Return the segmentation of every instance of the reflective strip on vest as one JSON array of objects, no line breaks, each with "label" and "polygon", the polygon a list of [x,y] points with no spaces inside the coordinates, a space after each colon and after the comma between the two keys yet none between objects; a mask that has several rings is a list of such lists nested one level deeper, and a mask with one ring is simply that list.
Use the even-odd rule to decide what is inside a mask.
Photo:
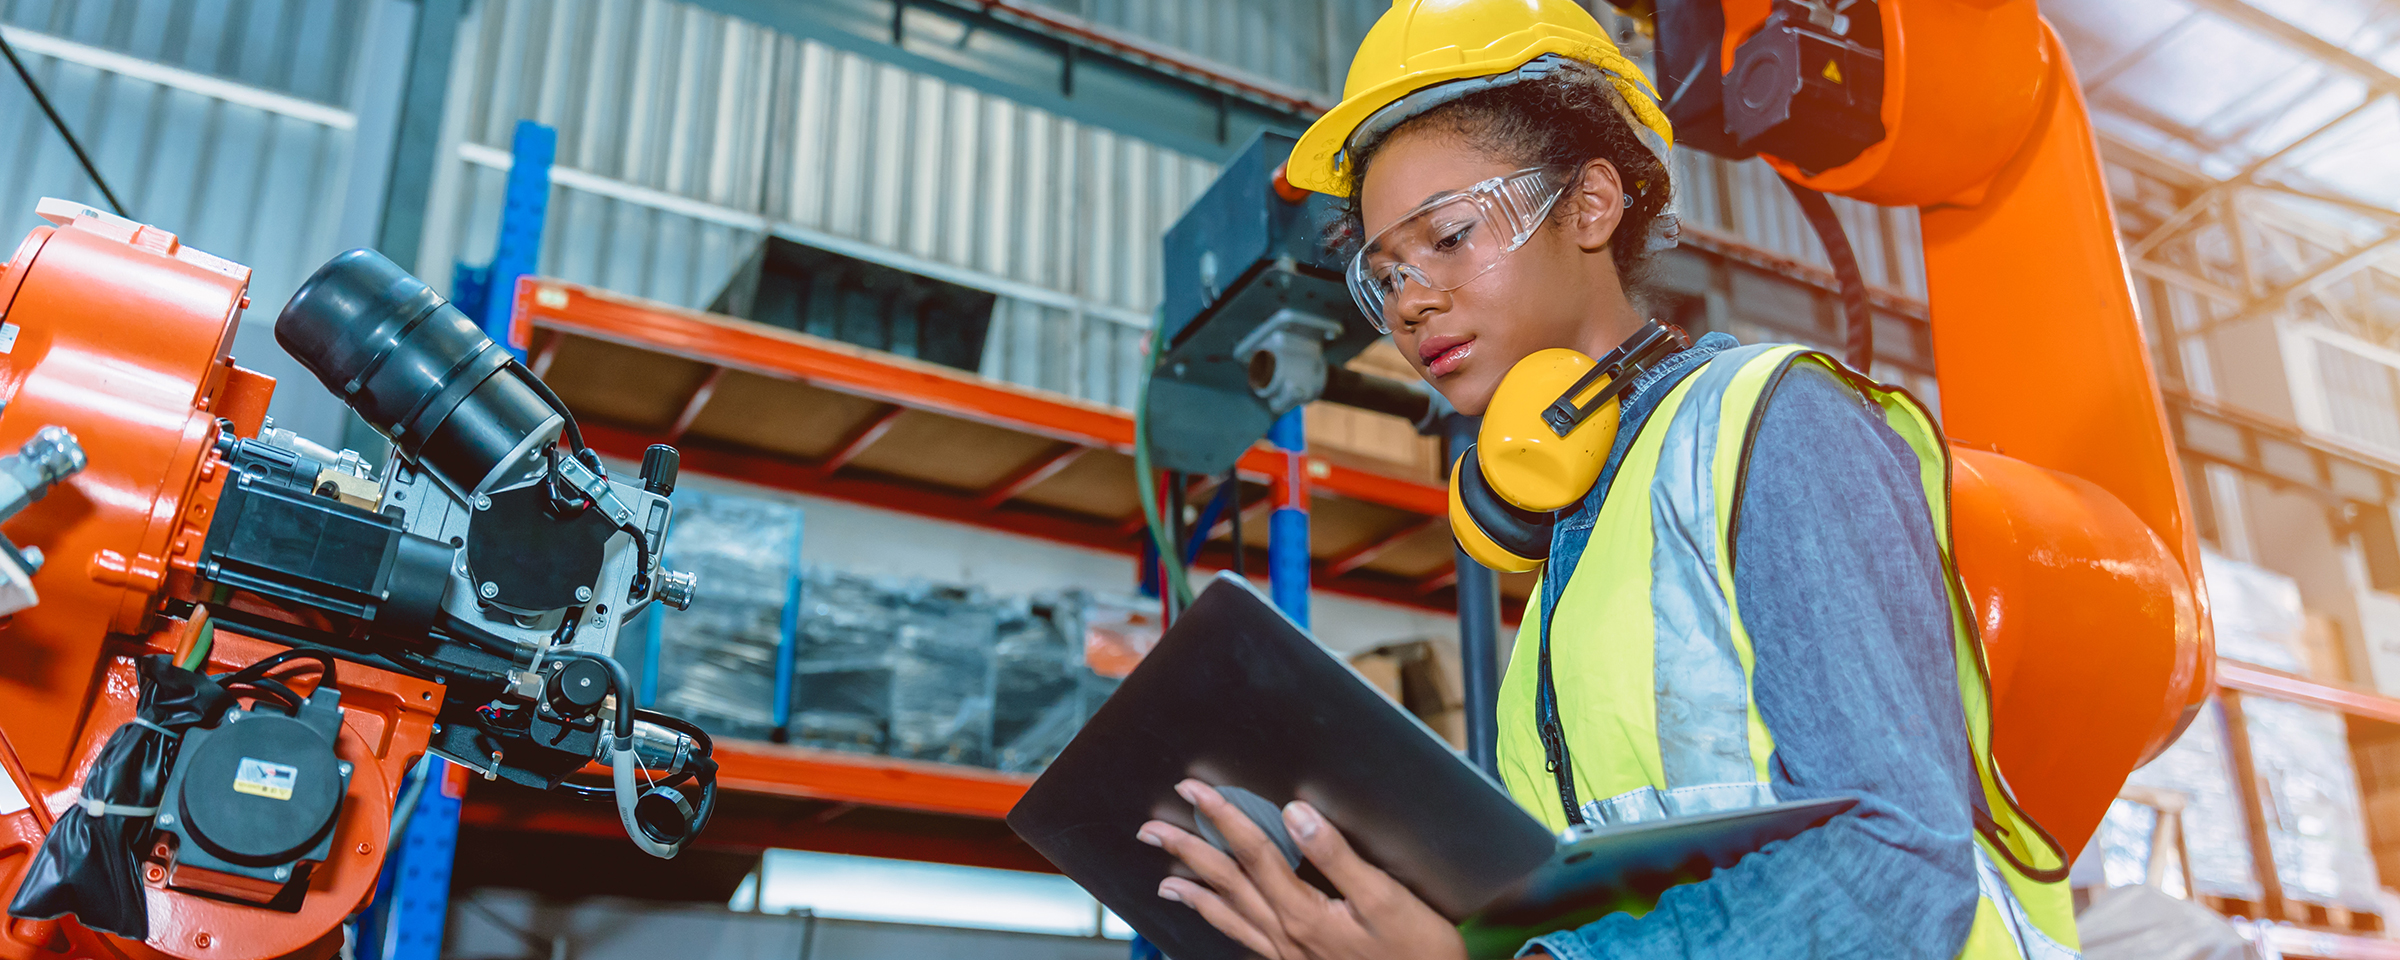
[{"label": "reflective strip on vest", "polygon": [[[1529,606],[1502,686],[1498,765],[1513,798],[1557,831],[1566,827],[1533,718],[1540,628],[1547,612],[1560,713],[1583,815],[1596,826],[1744,808],[1776,802],[1768,766],[1774,744],[1751,694],[1753,651],[1735,596],[1729,537],[1751,431],[1772,387],[1794,362],[1818,363],[1861,392],[1916,451],[1948,574],[1956,580],[1948,542],[1948,454],[1934,421],[1911,396],[1858,379],[1829,357],[1794,346],[1755,345],[1718,353],[1671,390],[1645,421],[1617,470],[1581,557],[1550,610]],[[1977,840],[1978,886],[1983,902],[1963,956],[2054,960],[2075,956],[2071,900],[2064,882],[2043,884],[2002,865]],[[2031,862],[2023,829],[1989,758],[1988,698],[1982,687],[1981,651],[1963,589],[1951,590],[1963,714],[1987,796],[2009,834],[2014,855]]]}]

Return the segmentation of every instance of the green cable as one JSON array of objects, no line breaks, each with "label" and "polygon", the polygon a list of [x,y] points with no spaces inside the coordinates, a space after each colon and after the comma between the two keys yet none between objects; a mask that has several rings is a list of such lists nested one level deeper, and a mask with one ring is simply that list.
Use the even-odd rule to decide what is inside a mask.
[{"label": "green cable", "polygon": [[[204,665],[213,645],[216,618],[212,615],[202,623],[192,646],[179,666],[183,669],[196,672]],[[231,591],[226,586],[218,585],[211,596],[210,604],[222,604]]]},{"label": "green cable", "polygon": [[[1154,471],[1151,464],[1147,406],[1150,382],[1156,371],[1156,363],[1146,371],[1136,397],[1134,415],[1136,432],[1135,449],[1137,491],[1145,516],[1147,529],[1158,553],[1162,577],[1175,600],[1176,610],[1190,606],[1193,596],[1181,555],[1168,532],[1158,500]],[[1155,313],[1151,337],[1151,349],[1163,357],[1166,345],[1163,310]]]}]

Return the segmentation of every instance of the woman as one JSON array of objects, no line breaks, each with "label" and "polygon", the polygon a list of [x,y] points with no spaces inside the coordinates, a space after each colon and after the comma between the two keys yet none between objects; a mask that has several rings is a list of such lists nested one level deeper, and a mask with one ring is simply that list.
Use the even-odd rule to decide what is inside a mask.
[{"label": "woman", "polygon": [[[1821,357],[1711,334],[1633,378],[1600,480],[1580,505],[1558,513],[1546,571],[1509,664],[1499,707],[1501,779],[1520,804],[1559,831],[1828,796],[1858,797],[1853,811],[1663,896],[1642,916],[1624,913],[1529,941],[1522,954],[1563,958],[1733,956],[2073,957],[2073,924],[2058,850],[2011,802],[1991,764],[1978,647],[1944,542],[1946,451],[1924,410]],[[1482,415],[1508,372],[1532,352],[1559,347],[1601,357],[1641,328],[1643,277],[1671,233],[1667,124],[1642,77],[1582,9],[1564,0],[1403,0],[1371,30],[1353,66],[1345,100],[1302,138],[1287,169],[1294,185],[1349,196],[1359,251],[1351,274],[1360,305],[1460,412]],[[1158,889],[1259,955],[1277,960],[1457,960],[1466,951],[1452,924],[1352,850],[1337,828],[1304,802],[1285,808],[1288,831],[1343,896],[1331,899],[1297,878],[1263,836],[1204,783],[1186,780],[1177,790],[1228,834],[1235,857],[1162,820],[1143,825],[1137,838],[1175,854],[1198,879],[1169,878]]]}]

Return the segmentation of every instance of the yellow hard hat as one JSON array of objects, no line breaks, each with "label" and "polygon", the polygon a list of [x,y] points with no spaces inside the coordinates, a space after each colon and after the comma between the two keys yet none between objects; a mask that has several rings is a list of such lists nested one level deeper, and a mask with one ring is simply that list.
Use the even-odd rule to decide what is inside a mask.
[{"label": "yellow hard hat", "polygon": [[1351,65],[1342,101],[1318,120],[1301,136],[1286,165],[1286,179],[1295,187],[1345,197],[1355,189],[1345,151],[1355,133],[1372,122],[1383,129],[1458,96],[1548,74],[1547,64],[1560,56],[1593,64],[1605,72],[1618,90],[1636,130],[1663,161],[1674,134],[1647,76],[1612,43],[1593,15],[1569,0],[1398,0],[1367,33]]}]

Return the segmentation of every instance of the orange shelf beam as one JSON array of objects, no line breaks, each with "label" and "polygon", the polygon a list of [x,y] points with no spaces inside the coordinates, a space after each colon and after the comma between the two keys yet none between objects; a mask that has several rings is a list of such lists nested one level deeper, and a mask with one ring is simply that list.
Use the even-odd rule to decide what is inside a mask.
[{"label": "orange shelf beam", "polygon": [[2336,685],[2244,662],[2221,658],[2218,662],[2218,682],[2220,686],[2271,698],[2332,709],[2354,716],[2400,725],[2400,700],[2351,687]]},{"label": "orange shelf beam", "polygon": [[1004,817],[1031,784],[1033,778],[970,767],[782,746],[751,741],[720,741],[716,748],[720,788],[763,795],[912,810],[919,812],[998,819]]}]

